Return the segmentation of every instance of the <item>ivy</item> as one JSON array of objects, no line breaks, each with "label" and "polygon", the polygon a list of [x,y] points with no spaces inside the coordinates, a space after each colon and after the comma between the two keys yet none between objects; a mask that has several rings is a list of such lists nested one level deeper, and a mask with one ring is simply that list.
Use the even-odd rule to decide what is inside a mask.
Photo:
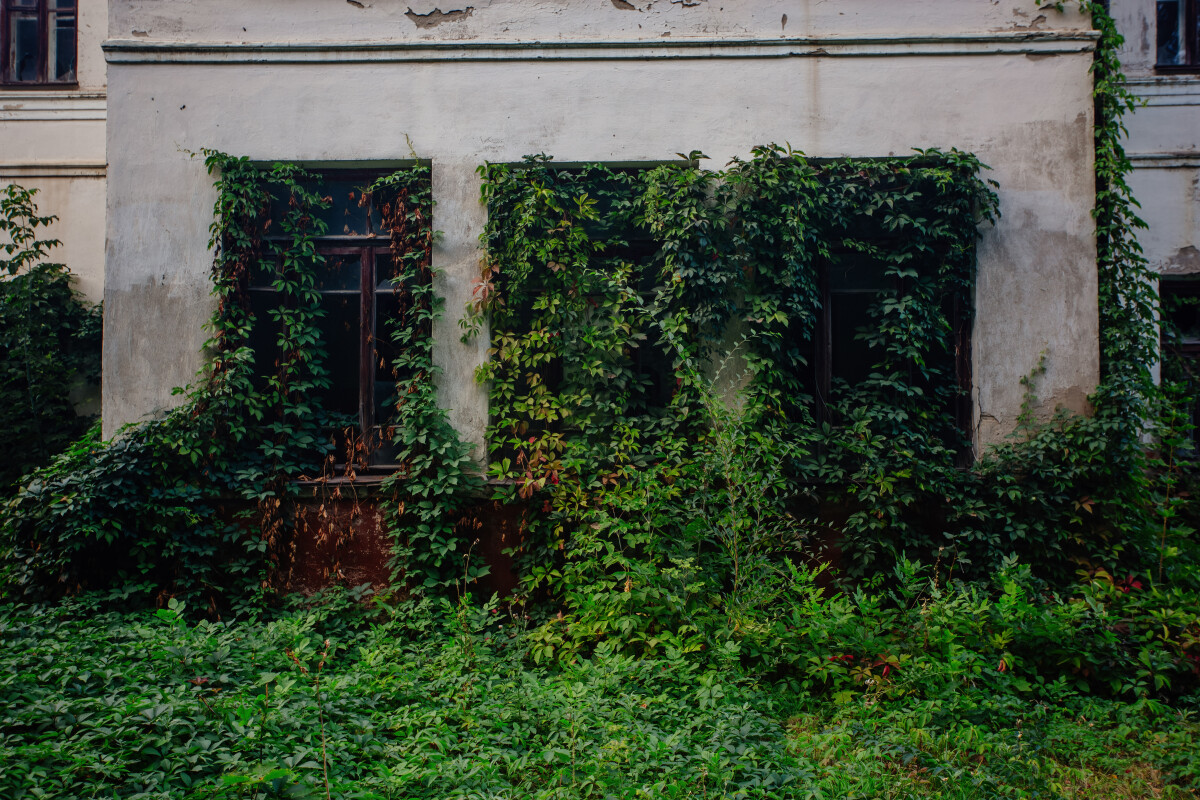
[{"label": "ivy", "polygon": [[38,214],[34,191],[12,184],[0,189],[0,290],[0,413],[0,492],[6,492],[22,475],[45,464],[87,429],[92,418],[76,411],[77,390],[94,390],[99,380],[100,311],[79,297],[72,285],[72,277],[66,266],[48,261],[57,240],[41,237],[56,218]]},{"label": "ivy", "polygon": [[[322,399],[332,382],[320,322],[324,312],[316,282],[325,263],[316,242],[327,230],[322,215],[332,200],[320,191],[320,177],[289,163],[263,168],[245,159],[205,150],[206,167],[216,176],[217,199],[210,234],[215,309],[205,347],[208,357],[198,381],[184,392],[184,402],[164,418],[128,426],[106,443],[94,432],[28,481],[2,515],[9,589],[25,597],[106,589],[113,599],[181,597],[212,613],[256,607],[270,586],[286,586],[290,544],[304,516],[328,520],[327,506],[342,496],[339,480],[353,488],[367,448],[349,429],[349,421],[325,408]],[[392,291],[408,299],[399,318],[385,320],[380,336],[387,336],[398,356],[379,367],[396,377],[392,418],[380,421],[383,434],[397,448],[398,471],[374,488],[363,488],[385,511],[385,525],[396,544],[393,577],[418,589],[445,587],[461,579],[470,541],[463,516],[476,481],[468,471],[468,453],[435,401],[431,325],[441,307],[433,292],[430,256],[433,239],[429,168],[419,165],[387,175],[362,190],[364,198],[376,193],[396,268]],[[254,326],[266,325],[277,334],[274,362],[267,368],[250,343]],[[282,301],[257,320],[246,291],[251,282],[268,285]],[[467,572],[472,580],[485,572],[477,567]],[[336,452],[338,440],[347,442],[346,453]]]}]

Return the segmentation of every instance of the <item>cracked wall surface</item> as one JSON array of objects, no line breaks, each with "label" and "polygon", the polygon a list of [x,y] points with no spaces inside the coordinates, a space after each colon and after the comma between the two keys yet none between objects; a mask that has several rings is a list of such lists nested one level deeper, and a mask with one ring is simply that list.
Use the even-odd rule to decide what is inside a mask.
[{"label": "cracked wall surface", "polygon": [[1013,429],[1024,392],[1019,381],[1048,353],[1042,389],[1046,404],[1082,408],[1098,377],[1097,325],[1091,137],[1091,34],[1076,16],[1043,13],[1032,0],[871,2],[664,0],[478,0],[469,5],[359,0],[359,4],[289,0],[190,3],[179,0],[112,0],[110,59],[108,239],[104,420],[106,432],[177,402],[169,390],[190,380],[199,366],[211,257],[206,246],[214,192],[196,151],[213,148],[258,159],[388,165],[416,156],[431,160],[439,238],[433,255],[447,314],[435,329],[435,361],[441,366],[440,393],[455,426],[478,445],[487,419],[486,395],[473,379],[487,344],[460,342],[458,322],[478,275],[484,212],[476,166],[546,152],[561,161],[657,162],[699,148],[718,166],[762,143],[787,142],[813,157],[901,155],[916,147],[960,148],[978,153],[998,183],[1003,217],[981,240],[972,369],[980,444],[997,441]]},{"label": "cracked wall surface", "polygon": [[452,0],[254,0],[121,0],[110,7],[110,37],[147,36],[166,41],[186,41],[201,38],[219,42],[425,40],[429,39],[526,40],[625,39],[645,36],[706,37],[714,36],[777,37],[782,33],[781,18],[788,15],[787,33],[810,36],[853,35],[883,36],[1069,30],[1088,27],[1078,13],[1048,13],[1032,0],[983,1],[911,0],[884,3],[879,0],[585,0],[474,0],[456,3]]}]

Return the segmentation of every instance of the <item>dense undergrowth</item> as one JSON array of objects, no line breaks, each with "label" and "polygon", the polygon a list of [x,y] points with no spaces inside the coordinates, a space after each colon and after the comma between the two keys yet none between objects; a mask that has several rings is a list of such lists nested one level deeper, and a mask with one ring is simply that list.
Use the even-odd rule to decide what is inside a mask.
[{"label": "dense undergrowth", "polygon": [[977,587],[941,586],[908,568],[891,580],[903,610],[887,611],[869,594],[846,599],[817,614],[818,593],[810,585],[793,606],[813,635],[796,639],[810,691],[757,679],[738,668],[732,649],[702,660],[669,648],[657,655],[632,657],[609,647],[549,670],[529,663],[529,622],[494,603],[378,601],[360,594],[326,597],[262,618],[223,623],[189,622],[182,607],[130,613],[102,612],[87,597],[54,606],[5,606],[0,621],[0,795],[16,797],[704,798],[993,797],[1195,797],[1200,789],[1194,757],[1200,725],[1193,713],[1150,700],[1132,703],[1098,699],[1083,691],[1071,657],[1104,658],[1109,636],[1085,619],[1106,610],[1122,614],[1122,593],[1097,585],[1082,591],[1077,613],[1030,601],[1021,571],[1013,572],[999,602],[986,601]]},{"label": "dense undergrowth", "polygon": [[[465,510],[484,490],[433,391],[432,199],[427,166],[416,164],[362,189],[362,204],[379,203],[407,310],[387,332],[398,353],[386,432],[400,465],[376,495],[396,547],[394,595],[375,598],[367,588],[303,601],[281,595],[299,505],[333,499],[329,478],[354,476],[363,448],[322,404],[331,381],[319,324],[322,214],[331,201],[305,170],[207,153],[219,194],[212,234],[217,302],[207,367],[178,410],[102,443],[93,432],[26,479],[1,516],[4,552],[0,646],[0,795],[75,797],[1196,797],[1200,786],[1192,759],[1200,726],[1200,578],[1193,431],[1182,409],[1195,388],[1179,381],[1153,386],[1147,368],[1159,344],[1120,143],[1120,112],[1131,102],[1112,57],[1119,42],[1102,7],[1088,3],[1102,35],[1096,64],[1098,241],[1105,377],[1090,416],[1037,417],[1039,365],[1032,364],[1020,427],[1008,441],[972,459],[962,413],[976,239],[999,211],[981,164],[968,153],[928,150],[907,158],[816,161],[772,144],[721,170],[700,170],[700,155],[643,171],[555,166],[547,157],[481,169],[489,212],[486,268],[466,334],[491,336],[489,441],[494,498],[521,508],[521,590],[503,602],[480,597]],[[831,364],[831,282],[850,275],[870,283],[869,309],[847,338],[861,370]],[[270,312],[278,352],[265,373],[250,342],[256,321],[245,292],[252,273],[289,300]]]}]

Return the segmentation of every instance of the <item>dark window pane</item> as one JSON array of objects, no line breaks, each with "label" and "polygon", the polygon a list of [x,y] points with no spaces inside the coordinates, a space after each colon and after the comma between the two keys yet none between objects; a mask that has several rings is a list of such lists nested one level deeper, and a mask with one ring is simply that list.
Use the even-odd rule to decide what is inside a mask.
[{"label": "dark window pane", "polygon": [[37,0],[9,0],[8,7],[23,8],[37,8]]},{"label": "dark window pane", "polygon": [[410,381],[414,376],[413,370],[399,360],[406,350],[406,342],[401,339],[407,326],[408,300],[407,294],[397,287],[386,285],[378,288],[375,297],[374,380],[374,412],[376,421],[383,422],[395,417],[395,406],[398,399],[396,383]]},{"label": "dark window pane", "polygon": [[358,397],[360,350],[360,326],[361,298],[356,294],[322,295],[320,307],[325,314],[318,322],[326,355],[325,366],[330,376],[332,387],[321,395],[326,409],[335,413],[356,417],[359,409]]},{"label": "dark window pane", "polygon": [[281,327],[278,321],[278,313],[282,305],[278,292],[251,288],[248,293],[250,312],[253,318],[249,339],[249,344],[254,354],[254,370],[256,387],[261,388],[265,386],[269,378],[276,374],[281,351],[279,340]]},{"label": "dark window pane", "polygon": [[48,62],[51,69],[50,80],[62,82],[74,82],[76,78],[76,19],[74,13],[50,13],[49,18],[49,25],[51,33],[49,44]]},{"label": "dark window pane", "polygon": [[36,14],[14,13],[10,15],[9,69],[10,80],[22,82],[35,82],[38,78],[39,55],[38,36],[38,22]]},{"label": "dark window pane", "polygon": [[874,295],[859,293],[849,294],[832,294],[830,301],[832,353],[831,378],[844,380],[852,386],[866,379],[877,359],[866,341],[857,337],[859,329],[872,323],[870,307],[875,300]]},{"label": "dark window pane", "polygon": [[327,235],[365,235],[373,230],[378,230],[378,217],[372,220],[370,203],[365,199],[361,190],[365,180],[325,180],[320,191],[332,201],[330,207],[323,212],[321,217],[327,224]]},{"label": "dark window pane", "polygon": [[836,255],[834,261],[829,268],[829,287],[831,292],[876,292],[886,289],[892,288],[892,279],[886,275],[885,266],[882,262],[860,253],[844,253]]},{"label": "dark window pane", "polygon": [[76,6],[75,0],[52,0],[50,7],[62,10],[74,9]]},{"label": "dark window pane", "polygon": [[396,263],[389,252],[376,251],[374,255],[375,269],[375,279],[378,285],[378,289],[391,289],[393,280],[399,277],[401,265]]},{"label": "dark window pane", "polygon": [[1184,50],[1182,46],[1182,36],[1185,24],[1185,4],[1179,0],[1160,0],[1157,4],[1157,63],[1162,66],[1183,64]]},{"label": "dark window pane", "polygon": [[840,378],[852,385],[858,384],[867,378],[877,358],[866,341],[858,338],[859,328],[873,324],[869,310],[880,292],[894,288],[894,279],[886,274],[884,263],[860,253],[843,253],[836,256],[828,271],[830,298],[830,324],[831,354],[830,377],[834,379]]},{"label": "dark window pane", "polygon": [[325,255],[325,263],[317,269],[315,286],[320,292],[346,291],[358,292],[361,286],[361,258],[357,253],[352,255],[337,255],[333,254]]}]

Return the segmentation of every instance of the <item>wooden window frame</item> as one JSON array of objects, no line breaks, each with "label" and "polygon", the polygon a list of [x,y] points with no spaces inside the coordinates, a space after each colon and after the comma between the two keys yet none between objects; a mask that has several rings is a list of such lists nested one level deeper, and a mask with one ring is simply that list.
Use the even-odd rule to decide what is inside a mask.
[{"label": "wooden window frame", "polygon": [[[378,312],[379,285],[387,280],[377,274],[376,264],[381,256],[394,259],[388,232],[374,230],[372,214],[366,216],[367,231],[356,234],[328,234],[314,238],[317,255],[322,256],[357,256],[360,268],[358,289],[318,289],[318,294],[334,296],[357,292],[359,296],[359,344],[357,360],[357,422],[356,441],[347,443],[353,449],[357,441],[363,445],[362,456],[353,460],[354,472],[360,474],[390,474],[401,466],[388,460],[376,460],[376,451],[391,439],[383,429],[384,421],[375,419],[375,368],[379,355],[377,343],[382,321]],[[319,168],[312,171],[323,179],[333,181],[360,181],[363,187],[370,185],[387,171],[356,169]],[[393,282],[391,292],[403,298],[411,300],[411,287]],[[347,468],[347,447],[340,447],[336,457],[339,468]],[[264,236],[264,243],[277,243],[284,246],[291,240],[282,236]],[[273,292],[272,288],[246,283],[246,292]]]},{"label": "wooden window frame", "polygon": [[[50,13],[61,10],[50,7],[53,0],[33,0],[34,6],[17,6],[18,0],[0,0],[0,86],[7,89],[34,88],[73,88],[79,85],[78,77],[79,71],[78,52],[80,0],[75,0],[73,11],[75,18],[73,45],[74,78],[68,81],[50,79],[49,61],[51,32],[49,24]],[[32,12],[38,15],[38,61],[36,79],[29,81],[16,80],[10,72],[11,22],[13,14],[18,12],[26,14]]]}]

